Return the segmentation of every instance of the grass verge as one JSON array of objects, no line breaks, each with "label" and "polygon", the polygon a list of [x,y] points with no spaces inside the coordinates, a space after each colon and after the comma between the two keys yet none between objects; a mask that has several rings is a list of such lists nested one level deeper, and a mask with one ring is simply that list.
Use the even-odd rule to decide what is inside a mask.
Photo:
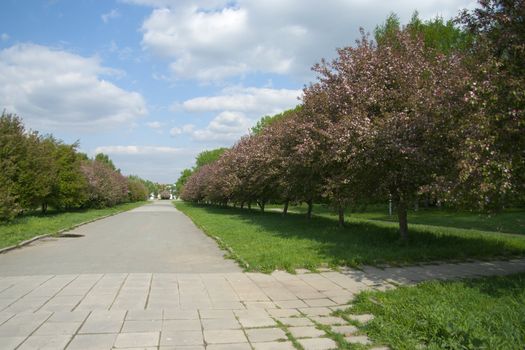
[{"label": "grass verge", "polygon": [[361,327],[371,339],[378,343],[387,344],[393,349],[507,349],[525,349],[525,273],[516,275],[449,282],[426,282],[414,287],[404,287],[385,292],[361,292],[354,301],[349,313],[372,313],[376,317],[367,324]]},{"label": "grass verge", "polygon": [[[460,211],[449,209],[427,208],[421,208],[418,210],[409,210],[409,223],[416,224],[477,230],[496,232],[520,234],[525,235],[525,210],[517,208],[507,209],[501,212],[492,214],[473,212]],[[351,218],[391,222],[397,222],[397,215],[388,216],[388,208],[386,204],[384,206],[378,205],[369,205],[368,207],[354,210],[347,210],[345,214],[347,218]],[[337,215],[334,210],[323,204],[314,204],[313,212],[317,215],[332,217]],[[303,204],[301,205],[290,205],[289,210],[293,212],[306,214],[307,206]],[[273,204],[268,206],[271,210],[282,211],[282,205],[277,205]]]},{"label": "grass verge", "polygon": [[40,235],[49,234],[53,234],[61,230],[67,229],[79,224],[105,216],[129,210],[143,205],[147,202],[124,203],[111,208],[79,210],[67,212],[51,212],[45,215],[39,214],[27,215],[19,217],[8,223],[0,224],[0,248],[11,246]]},{"label": "grass verge", "polygon": [[297,268],[308,268],[314,270],[318,267],[326,265],[334,267],[343,265],[354,266],[365,264],[377,265],[382,264],[398,265],[432,261],[466,260],[471,258],[482,259],[491,259],[525,255],[525,236],[513,235],[495,232],[416,224],[410,225],[410,238],[408,243],[399,241],[398,227],[396,223],[352,217],[348,218],[345,228],[339,229],[334,218],[326,216],[317,216],[309,221],[299,214],[290,214],[284,217],[279,213],[273,212],[262,213],[255,211],[207,206],[201,206],[183,202],[175,202],[176,207],[191,218],[201,229],[211,236],[217,236],[226,245],[232,248],[236,255],[249,264],[248,270],[268,272],[278,269],[293,271]]}]

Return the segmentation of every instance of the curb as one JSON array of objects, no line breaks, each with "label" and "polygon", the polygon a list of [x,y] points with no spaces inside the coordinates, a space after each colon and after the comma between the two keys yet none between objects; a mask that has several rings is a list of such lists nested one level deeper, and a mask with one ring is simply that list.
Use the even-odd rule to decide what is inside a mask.
[{"label": "curb", "polygon": [[208,235],[218,242],[219,246],[227,251],[231,254],[231,259],[235,260],[242,267],[246,270],[250,267],[248,263],[243,259],[235,253],[235,251],[220,238],[218,236]]},{"label": "curb", "polygon": [[200,225],[193,220],[194,219],[182,211],[176,208],[176,206],[173,202],[174,207],[187,218],[201,231],[207,236],[211,238],[216,241],[220,249],[228,252],[231,256],[225,256],[225,258],[235,261],[241,268],[243,268],[245,273],[251,266],[243,259],[235,253],[235,251],[220,238],[217,236],[211,234],[206,230],[204,226]]},{"label": "curb", "polygon": [[41,239],[58,235],[65,232],[70,231],[81,226],[100,220],[122,213],[136,208],[131,209],[127,210],[110,214],[76,224],[67,228],[62,229],[55,232],[41,235],[32,238],[21,242],[15,245],[6,247],[0,249],[0,254],[6,253],[12,250],[18,249],[30,244]]}]

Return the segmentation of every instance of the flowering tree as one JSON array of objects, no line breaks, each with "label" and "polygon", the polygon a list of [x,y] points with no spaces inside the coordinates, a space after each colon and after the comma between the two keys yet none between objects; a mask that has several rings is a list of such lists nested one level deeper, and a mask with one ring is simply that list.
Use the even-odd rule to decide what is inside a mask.
[{"label": "flowering tree", "polygon": [[107,207],[128,201],[128,188],[126,178],[117,171],[116,171],[106,162],[94,160],[83,161],[81,169],[87,182],[88,202],[91,207]]},{"label": "flowering tree", "polygon": [[463,146],[459,148],[462,160],[459,164],[460,178],[460,198],[481,208],[495,209],[525,201],[525,21],[525,0],[479,0],[479,7],[471,11],[464,11],[457,19],[475,39],[472,43],[469,69],[474,75],[476,80],[472,85],[472,93],[468,95],[467,100],[471,108],[463,126],[465,134]]},{"label": "flowering tree", "polygon": [[203,166],[198,169],[188,178],[186,183],[183,188],[181,195],[181,198],[186,201],[190,201],[199,203],[205,201],[207,193],[206,192],[206,188],[209,182],[210,176],[210,169],[211,165],[209,164]]},{"label": "flowering tree", "polygon": [[315,118],[307,111],[297,107],[294,112],[290,111],[288,117],[280,120],[269,126],[261,133],[267,138],[267,156],[272,157],[271,167],[274,177],[274,185],[280,198],[285,204],[286,213],[288,201],[306,202],[308,206],[307,218],[311,218],[314,199],[320,199],[323,176],[323,159],[326,149],[326,141],[329,137],[328,127],[322,123],[321,119]]},{"label": "flowering tree", "polygon": [[[385,43],[378,47],[364,35],[355,47],[349,47],[338,50],[338,57],[330,63],[323,61],[313,68],[319,75],[319,82],[305,89],[305,100],[322,98],[321,112],[336,122],[346,120],[352,135],[358,135],[363,146],[358,148],[354,157],[367,165],[358,167],[367,171],[362,174],[370,184],[390,194],[397,205],[401,238],[408,239],[407,214],[407,205],[416,195],[420,187],[434,182],[437,177],[449,174],[455,163],[453,149],[457,144],[456,121],[464,92],[465,74],[458,56],[439,54],[426,47],[423,42],[406,31],[401,31],[393,45]],[[348,137],[348,142],[353,143],[356,137]]]}]

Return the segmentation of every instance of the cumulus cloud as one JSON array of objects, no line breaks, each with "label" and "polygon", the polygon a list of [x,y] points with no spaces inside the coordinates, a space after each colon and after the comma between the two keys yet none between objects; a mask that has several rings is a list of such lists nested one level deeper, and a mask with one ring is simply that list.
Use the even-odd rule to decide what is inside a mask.
[{"label": "cumulus cloud", "polygon": [[101,18],[104,23],[106,23],[113,19],[117,18],[121,16],[120,12],[116,9],[112,9],[112,10],[108,12],[101,15]]},{"label": "cumulus cloud", "polygon": [[184,152],[184,150],[180,148],[169,147],[159,146],[140,146],[132,145],[124,146],[118,145],[116,146],[100,146],[95,149],[95,153],[104,153],[110,155],[120,154],[133,155],[144,155],[167,154],[174,154],[172,155],[180,154]]},{"label": "cumulus cloud", "polygon": [[202,81],[211,81],[258,72],[293,75],[300,78],[310,75],[309,68],[323,56],[334,54],[336,47],[352,45],[360,27],[370,30],[383,21],[390,12],[395,12],[406,22],[416,8],[424,19],[439,15],[446,17],[454,16],[460,8],[475,6],[474,0],[407,0],[392,2],[381,0],[334,0],[329,3],[313,0],[236,0],[211,0],[200,2],[165,0],[127,0],[128,3],[152,6],[153,10],[142,26],[143,37],[142,44],[144,48],[167,60],[175,78],[195,78]]},{"label": "cumulus cloud", "polygon": [[248,133],[249,129],[263,116],[276,114],[294,107],[300,103],[301,90],[242,87],[229,87],[224,89],[216,96],[202,96],[187,100],[177,105],[179,109],[195,114],[213,112],[218,113],[206,127],[198,129],[193,124],[188,124],[182,127],[175,127],[170,130],[170,135],[175,136],[185,134],[191,136],[193,140],[202,142],[213,141],[231,142]]},{"label": "cumulus cloud", "polygon": [[192,112],[200,112],[230,110],[264,115],[267,114],[274,114],[282,111],[285,109],[293,107],[299,103],[298,98],[303,94],[301,90],[263,88],[254,88],[256,87],[244,88],[235,87],[222,90],[221,94],[214,96],[199,97],[187,100],[182,103],[183,108],[187,111]]},{"label": "cumulus cloud", "polygon": [[84,57],[68,52],[34,44],[18,44],[0,51],[0,103],[10,112],[18,113],[31,127],[45,130],[61,128],[78,129],[94,129],[102,125],[106,128],[119,125],[128,125],[147,113],[145,101],[139,93],[127,91],[104,79],[103,77],[122,74],[122,72],[102,66],[97,57]]},{"label": "cumulus cloud", "polygon": [[229,111],[225,111],[220,113],[210,121],[210,123],[205,128],[197,129],[193,124],[187,124],[181,128],[175,127],[171,129],[170,133],[172,136],[176,136],[184,134],[190,135],[193,140],[204,142],[223,142],[230,143],[236,140],[242,136],[248,133],[253,121],[247,118],[244,113]]}]

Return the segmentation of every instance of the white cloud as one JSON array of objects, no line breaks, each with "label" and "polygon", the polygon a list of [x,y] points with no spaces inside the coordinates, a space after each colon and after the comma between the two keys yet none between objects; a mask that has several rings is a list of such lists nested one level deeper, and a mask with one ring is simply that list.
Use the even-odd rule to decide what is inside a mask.
[{"label": "white cloud", "polygon": [[132,145],[124,146],[119,145],[115,146],[100,146],[95,149],[95,153],[104,153],[110,155],[154,155],[167,154],[176,155],[184,153],[184,149],[171,147],[157,146],[138,146]]},{"label": "white cloud", "polygon": [[6,33],[2,33],[0,36],[0,41],[5,41],[9,40],[10,36]]},{"label": "white cloud", "polygon": [[116,9],[112,9],[112,10],[108,12],[101,15],[101,18],[104,23],[108,23],[111,19],[113,19],[117,18],[121,16],[120,12]]},{"label": "white cloud", "polygon": [[474,0],[406,0],[396,1],[374,0],[333,0],[328,3],[315,0],[238,0],[233,2],[229,0],[211,0],[200,2],[165,0],[127,0],[128,3],[152,6],[153,10],[142,26],[143,37],[142,44],[144,48],[167,60],[175,78],[197,79],[205,82],[225,79],[257,72],[284,74],[291,74],[299,78],[310,76],[309,68],[323,56],[333,56],[336,47],[352,45],[360,27],[370,31],[378,24],[382,23],[390,12],[395,12],[406,22],[416,8],[424,19],[439,15],[446,17],[455,16],[459,9],[466,7],[473,8]]},{"label": "white cloud", "polygon": [[188,124],[180,128],[176,127],[171,129],[170,134],[173,136],[184,134],[190,135],[193,140],[203,142],[225,142],[230,143],[238,139],[242,136],[248,133],[253,121],[247,118],[243,112],[224,111],[219,114],[204,128],[200,129],[196,129],[194,125]]},{"label": "white cloud", "polygon": [[60,128],[77,129],[94,129],[103,125],[106,128],[121,125],[130,125],[139,117],[147,113],[145,101],[139,93],[127,91],[104,79],[103,76],[121,75],[122,72],[102,66],[97,57],[84,57],[68,52],[34,44],[18,44],[0,51],[0,104],[10,112],[18,113],[30,127],[47,130]]},{"label": "white cloud", "polygon": [[254,114],[260,114],[259,117],[268,114],[274,114],[295,106],[300,103],[298,99],[302,94],[301,90],[263,88],[254,88],[256,87],[244,88],[235,87],[231,88],[223,89],[222,93],[217,96],[198,97],[184,101],[182,105],[185,110],[191,112],[200,112],[230,110],[244,112],[248,112]]},{"label": "white cloud", "polygon": [[201,113],[214,112],[218,113],[212,121],[204,128],[198,129],[193,125],[189,124],[182,127],[175,127],[170,130],[172,137],[184,134],[190,135],[193,140],[201,142],[216,141],[231,142],[248,133],[249,129],[264,115],[273,115],[294,107],[301,102],[297,99],[303,94],[301,90],[242,87],[229,87],[222,90],[219,95],[198,97],[184,101],[180,104],[175,104],[176,109],[181,109],[191,113]]}]

